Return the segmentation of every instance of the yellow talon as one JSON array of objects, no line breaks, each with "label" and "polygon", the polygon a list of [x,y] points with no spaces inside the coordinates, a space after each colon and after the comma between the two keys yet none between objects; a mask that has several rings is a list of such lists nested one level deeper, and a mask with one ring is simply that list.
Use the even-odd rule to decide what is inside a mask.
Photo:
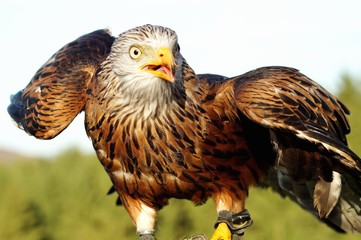
[{"label": "yellow talon", "polygon": [[231,240],[232,236],[231,231],[229,229],[227,224],[222,222],[218,224],[217,228],[213,234],[210,240]]}]

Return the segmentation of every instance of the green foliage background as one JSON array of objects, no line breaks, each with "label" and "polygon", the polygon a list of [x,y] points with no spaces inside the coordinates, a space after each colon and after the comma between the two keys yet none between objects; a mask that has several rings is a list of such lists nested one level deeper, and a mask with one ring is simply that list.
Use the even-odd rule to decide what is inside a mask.
[{"label": "green foliage background", "polygon": [[[14,240],[19,239],[23,240],[100,239],[104,240],[117,239],[138,239],[134,228],[129,217],[122,207],[115,207],[116,195],[106,195],[111,185],[107,175],[94,155],[84,155],[73,148],[51,160],[45,159],[24,159],[19,157],[10,161],[0,161],[0,185],[1,189],[0,204],[0,239]],[[260,189],[251,189],[247,206],[254,220],[254,225],[247,231],[245,239],[249,240],[284,239],[305,239],[309,240],[330,239],[361,239],[360,235],[349,235],[339,234],[330,229],[288,199],[283,199],[270,190]],[[203,206],[195,207],[190,202],[179,200],[171,200],[170,205],[161,210],[159,217],[157,233],[158,239],[165,240],[182,239],[201,233],[211,236],[216,216],[215,209],[211,200]],[[361,92],[359,86],[360,82],[347,75],[343,75],[339,90],[339,97],[352,111],[350,118],[352,132],[348,139],[351,147],[355,152],[361,153]]]}]

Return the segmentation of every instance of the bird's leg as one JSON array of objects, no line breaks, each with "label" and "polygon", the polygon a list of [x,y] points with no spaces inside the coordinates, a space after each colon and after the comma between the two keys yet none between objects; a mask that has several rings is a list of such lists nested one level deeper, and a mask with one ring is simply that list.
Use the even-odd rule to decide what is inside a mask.
[{"label": "bird's leg", "polygon": [[[236,213],[231,212],[226,210],[221,210],[219,214],[216,224],[215,223],[216,230],[214,234],[211,239],[212,240],[241,240],[244,233],[247,228],[252,225],[253,222],[247,210],[243,210],[242,212]],[[230,239],[225,239],[221,236],[228,236],[228,238]],[[230,234],[232,238],[229,238]]]},{"label": "bird's leg", "polygon": [[240,240],[242,237],[246,228],[247,228],[253,223],[247,210],[244,209],[244,203],[246,196],[246,192],[241,192],[237,195],[242,197],[238,198],[236,197],[229,191],[223,190],[222,192],[219,192],[213,196],[217,209],[218,214],[218,218],[215,227],[216,229],[210,240]]},{"label": "bird's leg", "polygon": [[226,189],[222,189],[222,191],[218,192],[213,195],[214,202],[217,208],[218,216],[217,221],[215,225],[216,230],[214,232],[210,240],[237,240],[241,239],[244,233],[245,229],[252,225],[252,221],[250,216],[248,212],[244,207],[244,203],[247,195],[247,191],[242,191],[235,193],[230,191]]},{"label": "bird's leg", "polygon": [[210,240],[231,240],[232,236],[232,234],[226,223],[222,222],[220,222],[216,227],[216,229],[212,236]]},{"label": "bird's leg", "polygon": [[140,207],[141,207],[140,211],[137,217],[135,222],[137,227],[137,231],[140,237],[140,240],[155,240],[154,235],[154,228],[156,216],[156,210],[145,205],[146,204],[141,203]]},{"label": "bird's leg", "polygon": [[155,230],[154,231],[157,214],[156,209],[148,206],[143,202],[139,199],[135,199],[128,195],[124,194],[120,194],[121,199],[125,207],[136,226],[138,235],[139,233],[140,240],[155,240],[154,236]]}]

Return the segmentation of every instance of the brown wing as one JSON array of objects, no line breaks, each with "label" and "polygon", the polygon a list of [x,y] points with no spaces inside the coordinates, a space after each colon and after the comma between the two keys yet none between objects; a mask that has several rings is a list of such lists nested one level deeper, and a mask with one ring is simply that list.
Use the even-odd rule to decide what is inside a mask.
[{"label": "brown wing", "polygon": [[[231,79],[234,83],[234,91],[238,109],[257,126],[268,129],[273,146],[278,153],[278,157],[275,167],[269,170],[267,184],[280,193],[286,195],[306,209],[322,217],[324,221],[333,227],[342,231],[353,232],[361,232],[361,215],[359,211],[361,204],[361,187],[359,183],[361,178],[361,160],[347,145],[346,136],[350,131],[349,125],[346,116],[349,112],[344,105],[328,92],[316,83],[295,69],[280,67],[267,67],[254,70],[238,77]],[[327,182],[332,182],[334,170],[342,174],[342,193],[334,205],[327,205],[333,194],[326,189],[321,189],[322,194],[317,196],[316,187],[325,186],[331,187]],[[258,146],[249,146],[255,149]],[[265,141],[259,138],[259,142]]]},{"label": "brown wing", "polygon": [[322,146],[330,151],[342,156],[341,163],[350,168],[354,168],[361,171],[361,163],[356,155],[347,146],[346,135],[351,131],[346,116],[349,112],[347,108],[336,98],[319,85],[295,69],[282,67],[266,67],[252,71],[234,79],[235,81],[234,89],[238,108],[243,114],[256,123],[268,128],[291,133],[299,138]]},{"label": "brown wing", "polygon": [[85,35],[66,45],[53,55],[36,73],[26,88],[11,97],[11,103],[8,108],[8,112],[18,125],[18,126],[37,138],[46,139],[50,139],[56,136],[66,128],[72,121],[83,109],[85,104],[87,87],[90,80],[96,72],[99,66],[109,54],[114,39],[107,30],[99,30]]}]

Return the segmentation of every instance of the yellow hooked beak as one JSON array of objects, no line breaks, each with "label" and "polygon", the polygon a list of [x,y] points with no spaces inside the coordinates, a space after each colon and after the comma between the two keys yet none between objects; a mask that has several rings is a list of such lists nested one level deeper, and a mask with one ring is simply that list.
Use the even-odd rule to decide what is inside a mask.
[{"label": "yellow hooked beak", "polygon": [[163,79],[168,81],[173,82],[175,81],[174,72],[174,65],[175,67],[174,58],[172,52],[169,48],[165,47],[160,47],[157,52],[157,59],[146,64],[144,64],[141,68],[141,70],[152,73],[153,74]]}]

